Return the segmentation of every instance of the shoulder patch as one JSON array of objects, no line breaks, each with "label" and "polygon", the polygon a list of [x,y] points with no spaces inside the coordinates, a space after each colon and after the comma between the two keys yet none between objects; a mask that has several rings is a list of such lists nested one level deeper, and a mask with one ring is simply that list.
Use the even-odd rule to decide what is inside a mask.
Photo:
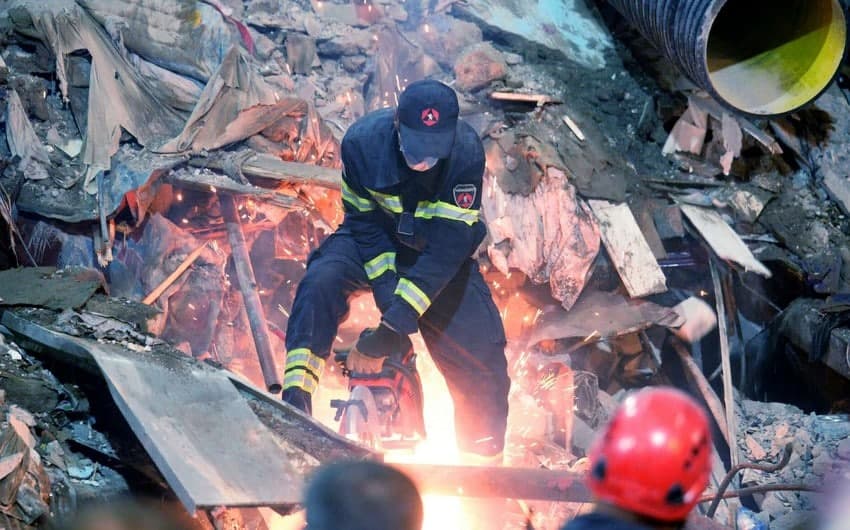
[{"label": "shoulder patch", "polygon": [[468,209],[473,206],[477,193],[477,186],[473,184],[459,184],[453,187],[453,197],[456,205],[462,208]]}]

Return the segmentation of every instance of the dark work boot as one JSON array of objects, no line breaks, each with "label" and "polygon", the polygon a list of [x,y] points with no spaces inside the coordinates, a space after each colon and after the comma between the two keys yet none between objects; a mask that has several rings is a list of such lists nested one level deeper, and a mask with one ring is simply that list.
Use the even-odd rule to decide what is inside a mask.
[{"label": "dark work boot", "polygon": [[300,388],[296,387],[290,387],[283,390],[282,395],[282,400],[309,415],[312,415],[312,401],[311,394]]}]

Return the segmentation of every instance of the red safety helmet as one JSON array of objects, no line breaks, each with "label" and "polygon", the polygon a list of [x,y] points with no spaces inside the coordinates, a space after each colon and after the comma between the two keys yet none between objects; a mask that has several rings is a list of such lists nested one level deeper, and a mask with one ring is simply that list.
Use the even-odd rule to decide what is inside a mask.
[{"label": "red safety helmet", "polygon": [[596,440],[590,451],[591,472],[588,477],[589,488],[599,500],[640,515],[665,522],[684,521],[700,498],[708,483],[711,470],[711,439],[707,417],[702,407],[685,393],[669,387],[654,387],[642,390],[629,396],[616,411],[602,436]]}]

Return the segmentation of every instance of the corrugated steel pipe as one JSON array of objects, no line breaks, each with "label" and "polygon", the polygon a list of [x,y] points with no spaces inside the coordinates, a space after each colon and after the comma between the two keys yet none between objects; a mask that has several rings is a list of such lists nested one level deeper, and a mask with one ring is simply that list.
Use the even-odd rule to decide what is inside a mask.
[{"label": "corrugated steel pipe", "polygon": [[694,82],[724,104],[746,114],[761,116],[777,115],[793,111],[813,100],[828,87],[838,71],[845,49],[847,37],[847,24],[840,0],[607,0],[650,41],[680,68]]}]

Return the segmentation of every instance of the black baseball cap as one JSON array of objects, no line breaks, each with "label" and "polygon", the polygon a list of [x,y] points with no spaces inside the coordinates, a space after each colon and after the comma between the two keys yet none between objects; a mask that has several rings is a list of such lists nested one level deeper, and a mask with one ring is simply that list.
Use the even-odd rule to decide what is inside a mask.
[{"label": "black baseball cap", "polygon": [[452,151],[459,112],[459,107],[456,94],[450,87],[436,80],[421,80],[411,84],[400,94],[397,110],[401,148],[409,159],[422,160],[430,157],[448,158]]}]

